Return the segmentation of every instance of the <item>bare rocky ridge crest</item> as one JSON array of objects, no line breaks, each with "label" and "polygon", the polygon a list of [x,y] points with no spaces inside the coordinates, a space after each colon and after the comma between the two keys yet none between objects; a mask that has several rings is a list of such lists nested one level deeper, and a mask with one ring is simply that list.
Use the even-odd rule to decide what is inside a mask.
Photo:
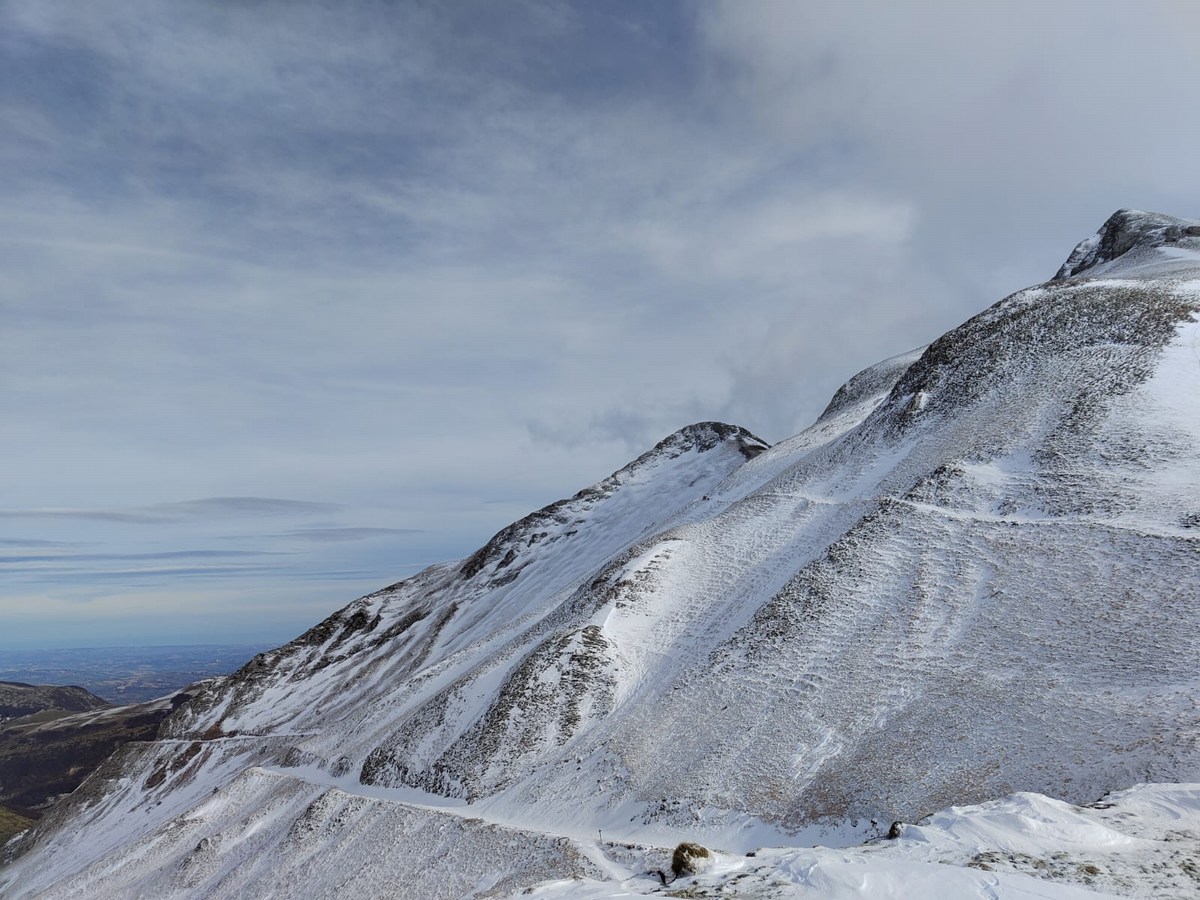
[{"label": "bare rocky ridge crest", "polygon": [[1152,250],[1163,247],[1177,247],[1200,250],[1200,220],[1183,219],[1162,214],[1130,209],[1121,209],[1114,213],[1095,235],[1080,242],[1052,279],[1058,281],[1083,275],[1099,266],[1116,260],[1128,254]]},{"label": "bare rocky ridge crest", "polygon": [[[745,459],[752,459],[769,447],[767,443],[743,428],[716,422],[703,422],[685,427],[662,440],[652,449],[602,481],[579,492],[570,499],[559,501],[533,513],[502,530],[477,552],[466,560],[460,571],[465,578],[472,578],[488,566],[493,564],[495,573],[511,565],[516,559],[522,541],[528,546],[545,539],[556,540],[558,535],[551,535],[551,529],[558,530],[555,526],[570,526],[575,510],[606,498],[623,483],[653,462],[666,458],[673,459],[688,451],[703,453],[723,442],[734,444]],[[498,577],[505,579],[515,578],[515,573],[510,572]],[[572,532],[560,532],[568,537]]]}]

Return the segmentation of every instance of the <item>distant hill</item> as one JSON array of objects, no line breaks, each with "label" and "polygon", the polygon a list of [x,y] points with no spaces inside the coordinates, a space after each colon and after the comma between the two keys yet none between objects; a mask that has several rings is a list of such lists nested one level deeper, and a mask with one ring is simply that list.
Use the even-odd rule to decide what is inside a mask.
[{"label": "distant hill", "polygon": [[[55,710],[46,710],[0,724],[0,803],[30,818],[37,818],[43,809],[57,797],[71,792],[99,765],[119,747],[131,741],[154,740],[160,724],[188,695],[182,694],[152,702],[118,707],[106,704],[80,712],[66,713]],[[47,688],[42,691],[79,692],[88,697],[93,696],[79,688]]]},{"label": "distant hill", "polygon": [[68,712],[81,712],[105,708],[111,704],[82,687],[72,686],[33,685],[19,682],[0,681],[0,723],[49,710]]},{"label": "distant hill", "polygon": [[170,695],[190,684],[212,676],[231,673],[268,646],[260,644],[242,645],[187,645],[37,649],[0,649],[0,680],[32,684],[79,685],[116,706],[140,703]]}]

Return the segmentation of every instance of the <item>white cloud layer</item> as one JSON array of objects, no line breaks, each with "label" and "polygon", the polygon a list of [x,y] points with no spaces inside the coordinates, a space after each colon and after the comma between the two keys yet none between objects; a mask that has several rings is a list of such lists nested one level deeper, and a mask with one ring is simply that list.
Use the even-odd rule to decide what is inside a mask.
[{"label": "white cloud layer", "polygon": [[[599,478],[692,420],[724,418],[776,441],[803,427],[856,369],[930,340],[1005,293],[1049,276],[1073,246],[1122,205],[1195,215],[1200,208],[1194,85],[1200,82],[1200,14],[1192,3],[715,2],[711,3],[174,3],[128,0],[99,4],[14,0],[0,7],[0,343],[7,510],[140,510],[200,497],[270,497],[336,505],[326,519],[237,520],[239,547],[289,553],[241,576],[227,566],[220,592],[196,591],[193,573],[157,585],[147,640],[172,621],[207,622],[206,641],[229,627],[219,603],[207,614],[198,596],[260,597],[282,640],[351,596],[316,579],[323,572],[354,572],[364,590],[398,578],[412,566],[467,553],[511,519]],[[0,517],[0,542],[84,542],[115,554],[219,549],[234,512],[212,510],[207,524],[111,533],[60,518]],[[27,605],[63,586],[6,568],[0,579],[0,611],[24,610],[12,640],[53,632]],[[57,569],[77,593],[93,572],[92,616],[144,597],[144,579],[103,577],[80,561]]]}]

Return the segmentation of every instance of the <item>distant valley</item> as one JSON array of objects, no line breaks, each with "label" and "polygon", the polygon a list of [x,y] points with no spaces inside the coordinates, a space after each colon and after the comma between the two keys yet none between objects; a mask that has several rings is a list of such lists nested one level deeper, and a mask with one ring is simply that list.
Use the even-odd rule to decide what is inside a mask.
[{"label": "distant valley", "polygon": [[0,651],[0,842],[31,825],[60,796],[71,792],[116,749],[127,742],[153,740],[163,719],[188,696],[179,690],[200,680],[234,671],[260,648],[237,645],[181,646]]},{"label": "distant valley", "polygon": [[270,645],[203,645],[12,650],[0,648],[0,680],[40,685],[78,685],[115,705],[145,702],[169,694],[204,678],[231,673]]}]

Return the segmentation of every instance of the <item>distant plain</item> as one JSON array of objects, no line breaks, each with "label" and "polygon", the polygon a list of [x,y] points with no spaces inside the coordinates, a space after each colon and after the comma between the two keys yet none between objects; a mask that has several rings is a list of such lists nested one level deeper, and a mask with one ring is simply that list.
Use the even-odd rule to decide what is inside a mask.
[{"label": "distant plain", "polygon": [[116,705],[144,702],[169,694],[201,679],[231,673],[269,645],[258,644],[236,645],[203,644],[167,646],[0,650],[0,681],[14,681],[32,684],[77,685]]}]

